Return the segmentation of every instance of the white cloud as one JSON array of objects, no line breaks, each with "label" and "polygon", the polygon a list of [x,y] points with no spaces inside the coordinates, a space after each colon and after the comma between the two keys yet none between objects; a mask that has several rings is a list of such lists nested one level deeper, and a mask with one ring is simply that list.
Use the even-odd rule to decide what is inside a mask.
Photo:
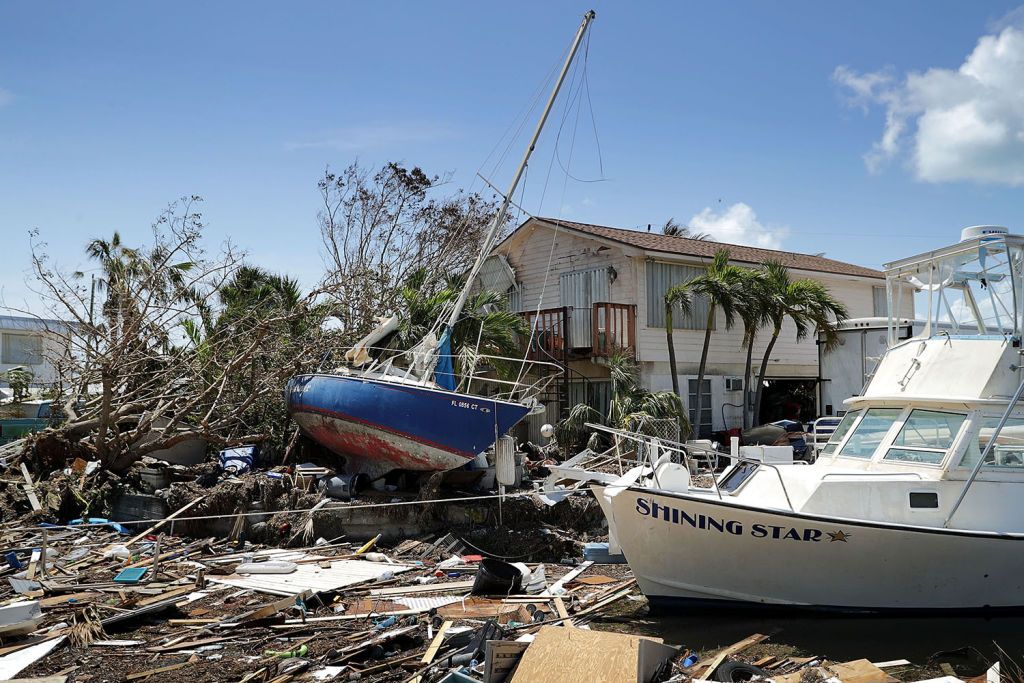
[{"label": "white cloud", "polygon": [[723,242],[778,250],[789,233],[787,226],[767,227],[759,221],[753,209],[747,204],[740,202],[732,205],[718,214],[708,206],[689,220],[688,225],[693,231],[708,233],[717,240]]},{"label": "white cloud", "polygon": [[0,108],[8,105],[14,101],[14,96],[12,92],[3,88],[0,88]]},{"label": "white cloud", "polygon": [[328,148],[343,151],[355,151],[415,143],[429,142],[454,137],[454,131],[449,128],[425,124],[387,124],[347,127],[328,132],[317,138],[305,141],[288,143],[285,147],[290,151],[308,149]]},{"label": "white cloud", "polygon": [[866,109],[876,103],[885,108],[886,120],[882,135],[864,158],[869,170],[876,171],[887,162],[897,158],[908,147],[908,160],[916,178],[928,182],[968,181],[1016,186],[1024,185],[1024,28],[1019,24],[1003,26],[995,33],[982,36],[973,50],[957,69],[933,68],[923,72],[909,72],[901,79],[890,69],[860,74],[845,66],[837,67],[832,78],[847,90],[852,105]]}]

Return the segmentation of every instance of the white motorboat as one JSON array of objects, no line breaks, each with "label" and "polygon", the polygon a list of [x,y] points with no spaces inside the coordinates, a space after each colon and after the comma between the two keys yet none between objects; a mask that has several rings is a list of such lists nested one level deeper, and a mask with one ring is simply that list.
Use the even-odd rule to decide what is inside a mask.
[{"label": "white motorboat", "polygon": [[[779,464],[740,459],[703,489],[693,484],[686,463],[674,464],[667,450],[687,455],[685,446],[648,443],[649,459],[611,484],[594,487],[613,535],[655,610],[680,603],[853,611],[1008,610],[1024,608],[1024,407],[1018,404],[1024,390],[1021,331],[1024,314],[1024,236],[1010,235],[1005,228],[982,226],[965,229],[961,243],[889,264],[886,268],[890,326],[889,347],[861,394],[845,401],[847,412],[815,464]],[[915,314],[926,322],[914,338],[900,340],[893,322]]]}]

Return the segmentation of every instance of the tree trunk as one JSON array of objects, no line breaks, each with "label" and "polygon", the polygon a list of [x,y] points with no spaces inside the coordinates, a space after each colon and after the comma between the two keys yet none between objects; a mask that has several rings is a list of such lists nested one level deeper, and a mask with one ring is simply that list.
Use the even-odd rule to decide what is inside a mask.
[{"label": "tree trunk", "polygon": [[750,406],[753,346],[756,338],[756,334],[750,334],[748,340],[746,352],[745,368],[743,382],[743,429],[749,429],[751,425],[752,410]]},{"label": "tree trunk", "polygon": [[666,302],[665,313],[667,344],[673,393],[680,395],[679,383],[674,344],[673,331],[673,320],[672,305]]},{"label": "tree trunk", "polygon": [[781,327],[775,327],[771,338],[768,344],[760,367],[757,384],[753,412],[753,426],[757,426],[760,421],[760,407],[766,372],[768,363],[774,346],[781,332]]},{"label": "tree trunk", "polygon": [[706,323],[706,330],[696,384],[696,391],[694,431],[698,439],[702,436],[700,432],[701,422],[702,400],[702,383],[704,378],[709,350],[716,308],[715,306],[710,306]]}]

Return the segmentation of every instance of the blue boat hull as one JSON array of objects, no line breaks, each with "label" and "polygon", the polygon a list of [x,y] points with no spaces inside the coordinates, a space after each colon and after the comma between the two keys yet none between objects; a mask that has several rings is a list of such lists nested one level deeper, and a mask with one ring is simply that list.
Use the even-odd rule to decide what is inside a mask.
[{"label": "blue boat hull", "polygon": [[311,374],[293,377],[286,387],[286,400],[289,414],[305,435],[346,459],[349,470],[378,474],[394,469],[421,471],[443,471],[464,465],[489,447],[528,413],[527,406],[482,397],[352,376]]}]

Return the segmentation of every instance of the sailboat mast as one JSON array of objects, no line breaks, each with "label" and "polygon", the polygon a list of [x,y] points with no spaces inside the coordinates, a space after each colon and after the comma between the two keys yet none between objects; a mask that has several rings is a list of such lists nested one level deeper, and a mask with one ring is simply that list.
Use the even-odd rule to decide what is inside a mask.
[{"label": "sailboat mast", "polygon": [[579,27],[564,64],[530,141],[508,189],[498,212],[487,234],[481,249],[469,273],[464,287],[461,292],[449,317],[447,324],[449,328],[454,327],[460,316],[468,299],[472,285],[490,252],[499,228],[503,225],[515,191],[520,181],[548,117],[551,111],[581,43],[590,24],[597,14],[591,9],[585,15]]}]

